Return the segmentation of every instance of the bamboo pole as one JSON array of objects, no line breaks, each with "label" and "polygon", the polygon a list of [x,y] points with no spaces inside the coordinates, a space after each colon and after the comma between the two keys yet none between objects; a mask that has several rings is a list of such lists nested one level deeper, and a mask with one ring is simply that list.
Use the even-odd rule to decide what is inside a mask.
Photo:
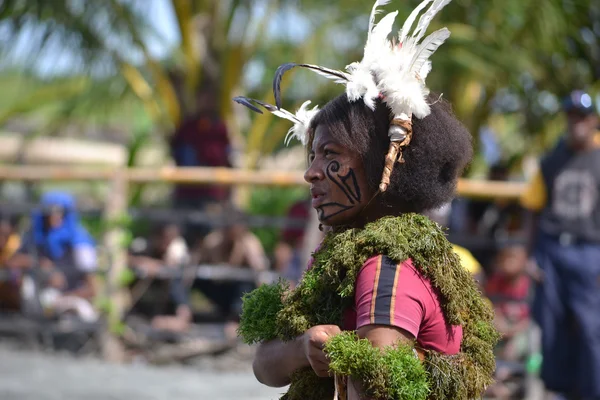
[{"label": "bamboo pole", "polygon": [[[131,183],[147,183],[158,182],[199,184],[234,185],[253,185],[287,187],[302,186],[306,185],[301,171],[285,171],[279,172],[221,168],[186,168],[165,167],[161,168],[130,168],[122,171],[124,179]],[[80,180],[95,181],[111,181],[120,169],[101,167],[78,167],[38,166],[0,166],[0,180],[37,181],[76,181]],[[517,200],[525,190],[526,184],[519,182],[510,182],[460,179],[457,190],[460,196],[510,200]]]},{"label": "bamboo pole", "polygon": [[107,252],[110,256],[110,267],[105,284],[105,290],[110,306],[107,312],[107,325],[102,337],[101,344],[104,359],[110,362],[121,363],[125,361],[125,351],[123,345],[118,336],[118,329],[121,325],[123,316],[129,303],[129,295],[127,289],[122,287],[119,279],[127,268],[127,252],[123,244],[124,230],[117,221],[123,218],[127,211],[127,188],[128,184],[125,169],[113,174],[110,193],[107,199],[105,211],[105,219],[112,222],[109,230],[105,233],[104,240]]}]

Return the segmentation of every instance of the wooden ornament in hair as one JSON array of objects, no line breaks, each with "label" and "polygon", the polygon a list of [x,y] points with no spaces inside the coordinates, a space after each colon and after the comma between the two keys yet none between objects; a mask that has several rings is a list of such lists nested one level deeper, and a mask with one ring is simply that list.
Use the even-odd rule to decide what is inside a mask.
[{"label": "wooden ornament in hair", "polygon": [[404,118],[395,116],[390,123],[389,135],[390,137],[390,144],[386,155],[384,169],[379,187],[379,191],[382,193],[386,191],[389,185],[394,166],[396,162],[403,163],[402,148],[407,146],[410,144],[412,136],[412,116],[406,117]]}]

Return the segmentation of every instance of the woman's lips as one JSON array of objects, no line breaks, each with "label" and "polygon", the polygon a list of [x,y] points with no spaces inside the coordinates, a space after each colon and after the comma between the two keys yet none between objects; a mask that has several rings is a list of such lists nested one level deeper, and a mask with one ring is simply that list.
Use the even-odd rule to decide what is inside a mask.
[{"label": "woman's lips", "polygon": [[312,195],[312,201],[311,201],[313,209],[314,208],[316,208],[323,204],[325,199],[325,195],[324,194],[320,194],[318,195]]},{"label": "woman's lips", "polygon": [[317,189],[311,189],[311,195],[312,201],[311,201],[313,209],[314,208],[316,208],[323,204],[323,203],[325,199],[325,192]]}]

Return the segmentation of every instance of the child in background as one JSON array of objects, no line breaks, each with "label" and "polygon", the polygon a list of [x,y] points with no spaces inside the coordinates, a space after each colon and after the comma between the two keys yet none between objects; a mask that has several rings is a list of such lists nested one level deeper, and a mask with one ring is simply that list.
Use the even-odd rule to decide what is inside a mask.
[{"label": "child in background", "polygon": [[510,245],[500,250],[495,259],[494,271],[485,284],[485,293],[494,306],[496,327],[503,336],[497,348],[497,358],[506,361],[520,361],[525,355],[527,347],[527,333],[529,326],[529,309],[528,298],[530,287],[530,279],[526,272],[527,260],[527,253],[525,247],[521,245]]},{"label": "child in background", "polygon": [[529,309],[528,299],[530,286],[530,278],[527,272],[527,254],[524,246],[511,244],[499,250],[494,260],[492,273],[484,286],[485,294],[492,303],[495,311],[495,325],[502,337],[495,350],[497,365],[495,373],[496,383],[488,388],[488,395],[497,400],[519,398],[519,383],[510,379],[520,374],[521,364],[527,356],[528,347]]}]

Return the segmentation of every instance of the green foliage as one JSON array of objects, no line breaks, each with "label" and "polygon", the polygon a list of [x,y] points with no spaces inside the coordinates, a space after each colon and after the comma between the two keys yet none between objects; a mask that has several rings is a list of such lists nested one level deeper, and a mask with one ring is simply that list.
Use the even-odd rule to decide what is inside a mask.
[{"label": "green foliage", "polygon": [[116,322],[110,325],[110,332],[118,336],[120,336],[124,334],[127,329],[127,325],[123,322]]},{"label": "green foliage", "polygon": [[291,377],[291,383],[288,392],[282,396],[280,400],[289,400],[332,399],[334,395],[334,383],[332,378],[321,378],[316,375],[311,368],[304,368],[294,372]]},{"label": "green foliage", "polygon": [[287,284],[281,280],[275,284],[268,285],[264,284],[258,288],[249,293],[244,294],[243,299],[243,304],[238,333],[246,343],[251,344],[273,339],[277,337],[276,317],[282,306],[283,297],[288,288]]},{"label": "green foliage", "polygon": [[102,297],[97,297],[94,302],[94,306],[99,310],[106,315],[109,315],[114,312],[114,304],[112,303],[110,298],[105,296],[100,296]]},{"label": "green foliage", "polygon": [[345,332],[330,339],[326,344],[324,350],[330,360],[330,369],[337,374],[350,377],[357,382],[362,383],[362,389],[369,398],[379,399],[426,400],[429,392],[428,377],[424,367],[414,353],[412,343],[399,343],[395,346],[382,349],[375,348],[368,339],[359,339],[354,332]]},{"label": "green foliage", "polygon": [[422,364],[420,360],[415,355],[413,351],[413,346],[399,344],[394,348],[387,348],[384,352],[381,365],[388,369],[388,387],[389,397],[396,399],[428,399],[431,383],[426,369],[427,365]]},{"label": "green foliage", "polygon": [[136,279],[136,275],[134,271],[130,268],[126,268],[121,271],[120,274],[117,279],[118,285],[121,287],[127,287],[132,284],[135,280]]},{"label": "green foliage", "polygon": [[90,234],[93,237],[97,239],[102,237],[105,232],[105,226],[102,217],[94,217],[83,215],[79,218],[81,223]]}]

